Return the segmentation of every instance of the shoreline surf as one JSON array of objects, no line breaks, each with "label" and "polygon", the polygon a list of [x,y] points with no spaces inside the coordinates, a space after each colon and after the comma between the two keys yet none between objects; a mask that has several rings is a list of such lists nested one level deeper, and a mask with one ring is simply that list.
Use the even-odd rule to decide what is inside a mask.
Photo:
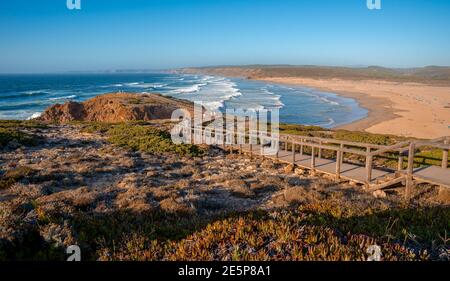
[{"label": "shoreline surf", "polygon": [[113,92],[156,93],[190,101],[201,101],[213,110],[232,108],[255,109],[280,108],[280,122],[285,123],[322,126],[328,128],[333,128],[351,123],[364,117],[368,113],[360,107],[355,100],[340,96],[335,94],[306,87],[288,87],[274,83],[227,77],[221,75],[146,73],[147,74],[74,75],[57,76],[41,75],[15,78],[23,83],[17,83],[10,77],[0,77],[0,97],[9,97],[0,101],[0,117],[0,119],[19,119],[23,120],[38,116],[42,112],[49,106],[71,100],[79,102],[103,94]]}]

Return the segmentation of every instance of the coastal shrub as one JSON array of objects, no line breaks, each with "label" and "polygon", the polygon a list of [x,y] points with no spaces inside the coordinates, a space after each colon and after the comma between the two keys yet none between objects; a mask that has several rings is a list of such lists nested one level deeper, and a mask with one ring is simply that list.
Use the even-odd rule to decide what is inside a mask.
[{"label": "coastal shrub", "polygon": [[21,128],[36,129],[42,129],[47,128],[47,125],[35,120],[28,120],[24,121],[18,120],[0,120],[0,128],[10,128],[17,129]]},{"label": "coastal shrub", "polygon": [[389,135],[375,134],[364,132],[358,132],[342,130],[337,130],[334,135],[335,139],[354,142],[366,143],[380,145],[392,145],[396,143],[400,140],[400,137],[391,136]]},{"label": "coastal shrub", "polygon": [[[402,260],[419,260],[438,259],[430,254],[435,250],[445,248],[447,242],[441,239],[449,229],[448,220],[448,208],[410,209],[396,209],[371,214],[368,208],[364,214],[349,213],[346,209],[334,209],[339,207],[320,203],[304,206],[298,209],[271,211],[273,212],[257,211],[245,213],[232,213],[224,217],[211,218],[209,223],[180,240],[159,238],[153,229],[151,236],[144,232],[127,234],[118,240],[102,243],[97,251],[98,259],[103,260],[153,260],[200,261],[223,260],[243,261],[254,260],[301,260],[305,261],[322,260],[334,261],[341,260],[367,260],[367,248],[371,245],[381,245],[383,260],[395,261]],[[437,217],[436,222],[430,223],[433,217]]]},{"label": "coastal shrub", "polygon": [[[414,160],[416,164],[421,165],[435,165],[440,166],[442,162],[443,151],[440,149],[431,148],[423,147],[420,152],[416,154]],[[450,168],[450,161],[448,161],[448,165]]]},{"label": "coastal shrub", "polygon": [[31,134],[19,131],[20,130],[9,128],[4,128],[0,127],[0,148],[2,148],[6,146],[11,142],[13,142],[19,145],[36,145],[37,141],[36,137]]},{"label": "coastal shrub", "polygon": [[279,125],[280,131],[284,132],[282,133],[295,132],[309,132],[324,131],[328,131],[330,130],[317,126],[306,125],[292,124],[281,124]]},{"label": "coastal shrub", "polygon": [[72,124],[81,126],[81,131],[85,133],[105,133],[109,131],[107,130],[110,130],[114,124],[110,123],[98,122],[75,122],[77,123],[72,123]]},{"label": "coastal shrub", "polygon": [[29,176],[33,174],[34,170],[28,167],[24,166],[20,166],[13,169],[6,171],[0,178],[0,190],[9,188],[13,185],[20,180]]},{"label": "coastal shrub", "polygon": [[119,146],[128,148],[137,151],[152,153],[175,153],[180,155],[197,156],[201,156],[205,154],[206,150],[199,147],[199,146],[188,144],[183,144],[177,145],[172,142],[170,133],[158,129],[153,127],[133,124],[122,124],[113,126],[108,131],[109,141],[114,144]]}]

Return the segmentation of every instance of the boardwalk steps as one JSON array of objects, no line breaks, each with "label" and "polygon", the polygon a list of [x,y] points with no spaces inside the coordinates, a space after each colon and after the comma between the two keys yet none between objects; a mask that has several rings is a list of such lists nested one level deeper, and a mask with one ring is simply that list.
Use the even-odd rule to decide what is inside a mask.
[{"label": "boardwalk steps", "polygon": [[[450,170],[448,166],[448,153],[450,149],[450,136],[428,141],[404,141],[391,146],[378,145],[345,141],[329,138],[325,138],[280,134],[275,136],[263,135],[255,131],[249,131],[244,134],[226,130],[216,134],[213,128],[207,127],[192,128],[191,139],[201,138],[202,143],[213,144],[220,146],[224,149],[237,150],[250,156],[260,156],[299,167],[334,176],[337,179],[343,179],[363,184],[367,190],[374,191],[390,187],[402,183],[406,188],[405,196],[408,200],[413,187],[417,184],[423,182],[450,188]],[[430,147],[442,150],[442,162],[441,167],[435,166],[415,167],[414,159],[416,152],[419,147]],[[382,156],[388,153],[398,156],[398,169],[391,169],[374,166],[374,158]],[[365,164],[353,163],[349,161],[349,157],[345,158],[350,155],[365,159]],[[335,156],[326,158],[322,156],[325,151]],[[403,168],[406,155],[408,162],[407,169]]]}]

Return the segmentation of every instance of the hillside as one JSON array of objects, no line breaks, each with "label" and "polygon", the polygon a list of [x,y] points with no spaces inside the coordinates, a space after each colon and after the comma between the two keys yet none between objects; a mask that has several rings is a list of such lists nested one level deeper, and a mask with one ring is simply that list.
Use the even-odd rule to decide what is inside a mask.
[{"label": "hillside", "polygon": [[194,68],[187,68],[180,71],[186,73],[204,73],[218,75],[237,77],[243,77],[253,79],[260,79],[276,77],[297,77],[319,79],[330,79],[361,80],[380,80],[402,82],[422,83],[426,84],[447,86],[450,85],[450,67],[444,67],[432,66],[421,68],[406,68],[402,69],[386,68],[375,66],[357,68],[343,67],[305,66],[276,65],[276,66],[255,65],[253,66],[227,66]]},{"label": "hillside", "polygon": [[177,109],[185,109],[193,114],[193,104],[184,100],[180,100],[155,94],[112,93],[97,96],[82,103],[74,102],[68,102],[64,104],[57,104],[50,107],[38,118],[40,121],[51,122],[86,121],[109,122],[119,122],[140,120],[145,121],[166,119],[170,119],[173,111]]},{"label": "hillside", "polygon": [[[143,121],[118,123],[74,122],[47,125],[36,121],[0,121],[0,260],[64,260],[66,247],[73,244],[81,246],[84,260],[367,260],[367,247],[376,244],[381,246],[383,260],[448,260],[450,256],[447,239],[449,216],[448,201],[435,186],[421,185],[415,189],[412,202],[406,206],[403,200],[403,189],[396,188],[372,194],[351,183],[332,179],[270,160],[229,153],[213,147],[173,144],[166,130],[170,124]],[[336,132],[336,138],[378,143],[388,143],[397,141],[396,137],[346,132]],[[330,135],[323,128],[283,125],[280,129],[285,133],[315,135]]]}]

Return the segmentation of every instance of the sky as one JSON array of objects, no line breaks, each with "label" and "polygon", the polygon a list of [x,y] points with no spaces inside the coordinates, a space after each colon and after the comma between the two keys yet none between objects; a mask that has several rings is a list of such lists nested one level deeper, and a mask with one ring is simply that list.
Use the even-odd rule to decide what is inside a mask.
[{"label": "sky", "polygon": [[269,64],[354,66],[376,65],[390,67],[415,67],[431,65],[450,66],[450,0],[381,0],[381,10],[368,10],[365,0],[81,0],[81,10],[68,10],[65,0],[15,0],[0,2],[0,73],[23,73],[77,71],[91,71],[113,69],[159,69],[195,66]]}]

